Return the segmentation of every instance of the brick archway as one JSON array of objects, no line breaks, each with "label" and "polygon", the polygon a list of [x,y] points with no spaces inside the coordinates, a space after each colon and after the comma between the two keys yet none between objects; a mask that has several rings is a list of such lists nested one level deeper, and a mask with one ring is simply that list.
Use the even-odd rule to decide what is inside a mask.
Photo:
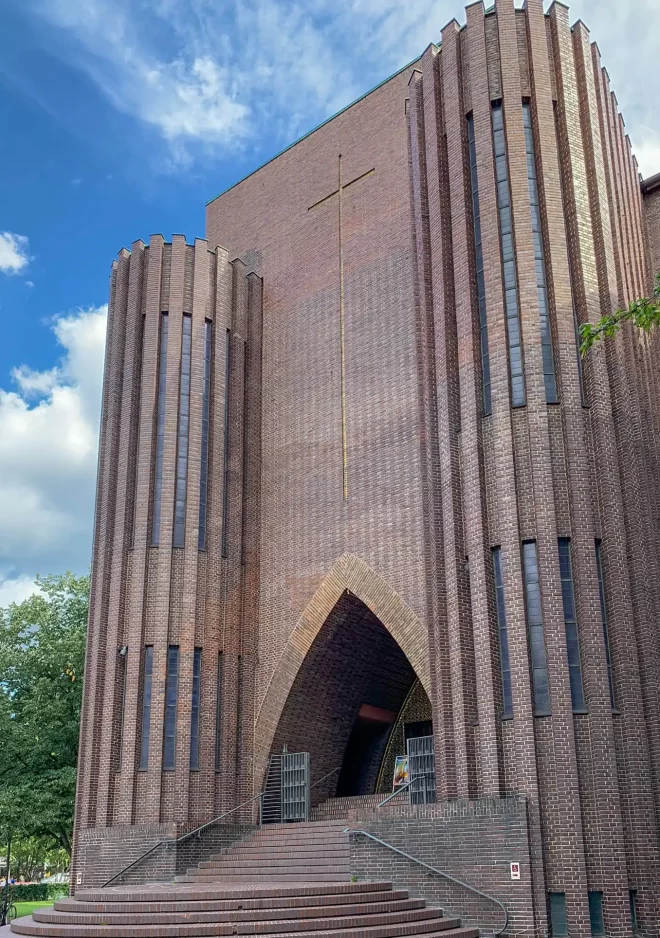
[{"label": "brick archway", "polygon": [[427,631],[419,618],[385,580],[355,555],[344,554],[335,564],[319,587],[298,621],[290,636],[272,677],[258,715],[255,728],[256,753],[255,779],[261,781],[280,720],[295,680],[314,642],[329,616],[343,595],[348,593],[360,600],[379,620],[401,649],[431,700],[431,689]]}]

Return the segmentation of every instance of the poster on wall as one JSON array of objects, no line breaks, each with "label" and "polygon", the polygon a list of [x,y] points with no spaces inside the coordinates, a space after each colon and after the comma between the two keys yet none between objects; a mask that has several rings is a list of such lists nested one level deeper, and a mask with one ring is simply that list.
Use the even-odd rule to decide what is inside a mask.
[{"label": "poster on wall", "polygon": [[396,789],[407,783],[409,779],[408,760],[408,755],[400,755],[395,757],[394,775],[393,784],[393,789]]}]

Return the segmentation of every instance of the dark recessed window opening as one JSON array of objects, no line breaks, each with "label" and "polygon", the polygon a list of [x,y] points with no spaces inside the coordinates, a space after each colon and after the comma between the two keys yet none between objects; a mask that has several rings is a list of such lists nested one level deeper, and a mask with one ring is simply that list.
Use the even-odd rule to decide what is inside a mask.
[{"label": "dark recessed window opening", "polygon": [[600,936],[604,935],[603,904],[603,893],[599,891],[589,891],[588,895],[591,929],[591,934],[595,936]]},{"label": "dark recessed window opening", "polygon": [[222,519],[221,550],[223,558],[227,556],[227,520],[229,453],[229,400],[231,356],[230,351],[230,330],[227,330],[226,339],[225,380],[224,425],[223,483],[222,508]]},{"label": "dark recessed window opening", "polygon": [[536,716],[551,714],[550,705],[547,659],[544,636],[539,566],[536,541],[530,541],[523,544],[523,559],[527,620],[535,711]]},{"label": "dark recessed window opening", "polygon": [[569,676],[573,711],[584,712],[586,708],[584,694],[581,667],[578,628],[576,614],[570,549],[570,538],[559,538],[558,544],[559,561],[565,629],[569,670]]},{"label": "dark recessed window opening", "polygon": [[218,657],[217,672],[216,705],[216,727],[215,750],[215,770],[219,771],[222,764],[222,727],[221,723],[222,719],[222,695],[223,673],[223,653],[219,652]]},{"label": "dark recessed window opening", "polygon": [[611,658],[607,612],[605,599],[604,582],[602,563],[602,557],[601,540],[596,540],[595,545],[597,570],[601,613],[604,637],[607,670],[608,674],[609,691],[612,709],[616,708],[613,677],[613,671]]},{"label": "dark recessed window opening", "polygon": [[192,320],[190,315],[184,313],[182,329],[182,344],[180,374],[178,424],[176,473],[175,484],[175,503],[173,547],[184,547],[185,536],[189,427],[191,362]]},{"label": "dark recessed window opening", "polygon": [[549,906],[551,930],[551,935],[555,938],[560,938],[568,935],[566,912],[566,901],[564,893],[549,893]]},{"label": "dark recessed window opening", "polygon": [[153,507],[152,528],[152,546],[159,546],[160,526],[162,491],[163,459],[165,432],[166,382],[168,334],[168,313],[161,313],[159,364],[158,371],[157,413],[156,448],[155,461]]},{"label": "dark recessed window opening", "polygon": [[190,768],[193,770],[199,769],[199,735],[200,713],[201,683],[201,671],[202,649],[198,647],[194,649],[192,693],[191,724]]},{"label": "dark recessed window opening", "polygon": [[165,712],[163,746],[163,769],[170,770],[175,769],[176,743],[176,720],[178,685],[179,657],[179,646],[169,646],[168,650],[165,695]]},{"label": "dark recessed window opening", "polygon": [[502,685],[502,716],[507,719],[513,716],[512,692],[510,664],[503,579],[502,568],[501,547],[495,547],[492,551],[496,599],[496,605],[498,624],[501,675]]},{"label": "dark recessed window opening", "polygon": [[511,401],[513,407],[523,406],[526,402],[521,325],[520,319],[518,289],[511,202],[503,111],[501,104],[495,104],[492,108],[493,145],[494,149],[503,275],[504,300],[507,328],[511,390]]},{"label": "dark recessed window opening", "polygon": [[208,491],[210,413],[211,366],[212,348],[212,322],[205,320],[204,343],[205,350],[204,359],[204,382],[202,412],[201,453],[200,476],[200,486],[198,532],[198,550],[206,549],[206,535]]},{"label": "dark recessed window opening", "polygon": [[478,306],[479,310],[482,382],[483,412],[485,416],[492,413],[490,366],[487,325],[483,251],[481,233],[479,200],[473,115],[469,114],[467,121],[471,187],[473,218],[473,230],[475,254],[475,266]]},{"label": "dark recessed window opening", "polygon": [[144,654],[143,688],[142,697],[141,740],[139,770],[146,770],[148,766],[150,735],[150,723],[152,688],[153,664],[153,646],[146,646]]}]

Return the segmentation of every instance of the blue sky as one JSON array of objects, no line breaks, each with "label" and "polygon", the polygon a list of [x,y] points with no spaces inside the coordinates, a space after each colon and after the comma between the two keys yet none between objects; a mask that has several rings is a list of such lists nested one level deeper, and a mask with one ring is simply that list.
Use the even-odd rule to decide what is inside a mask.
[{"label": "blue sky", "polygon": [[[107,284],[111,261],[121,247],[156,232],[203,236],[205,202],[421,52],[452,16],[464,20],[461,0],[94,0],[5,0],[0,9],[0,419],[0,605],[27,595],[36,572],[85,571],[89,564]],[[660,80],[654,64],[660,59],[660,8],[656,1],[579,0],[571,4],[571,19],[583,18],[600,47],[645,176],[660,171]]]}]

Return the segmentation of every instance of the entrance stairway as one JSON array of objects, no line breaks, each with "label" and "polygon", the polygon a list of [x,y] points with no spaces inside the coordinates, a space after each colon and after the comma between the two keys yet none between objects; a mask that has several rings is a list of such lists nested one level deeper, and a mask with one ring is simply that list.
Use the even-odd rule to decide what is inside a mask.
[{"label": "entrance stairway", "polygon": [[206,936],[256,935],[280,938],[401,938],[419,936],[427,938],[478,938],[478,928],[462,927],[458,918],[444,917],[441,909],[428,907],[423,899],[411,899],[406,891],[393,889],[390,882],[350,882],[348,837],[345,820],[269,825],[190,871],[174,884],[78,889],[75,897],[56,901],[53,908],[36,910],[32,916],[15,920],[10,927],[15,934],[59,938],[202,938]]}]

